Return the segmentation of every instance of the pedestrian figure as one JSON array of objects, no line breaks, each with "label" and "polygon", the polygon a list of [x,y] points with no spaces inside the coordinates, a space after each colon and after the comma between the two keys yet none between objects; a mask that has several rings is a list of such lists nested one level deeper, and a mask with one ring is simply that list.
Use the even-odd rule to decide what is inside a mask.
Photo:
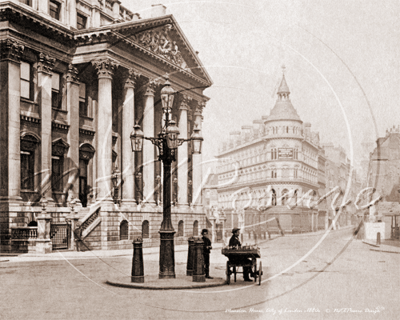
[{"label": "pedestrian figure", "polygon": [[[229,247],[235,247],[239,248],[241,247],[241,243],[239,239],[240,232],[240,228],[233,228],[232,231],[233,234],[229,242]],[[230,261],[235,264],[239,264],[248,263],[252,262],[249,259],[240,257],[236,257],[234,258],[230,258]],[[243,267],[243,275],[244,281],[252,281],[250,278],[251,271],[251,267]]]},{"label": "pedestrian figure", "polygon": [[207,229],[203,229],[201,233],[202,234],[203,246],[204,268],[205,266],[205,278],[209,279],[213,279],[213,277],[210,277],[209,273],[210,257],[210,250],[212,249],[212,245],[210,239],[206,236],[208,235],[208,231]]}]

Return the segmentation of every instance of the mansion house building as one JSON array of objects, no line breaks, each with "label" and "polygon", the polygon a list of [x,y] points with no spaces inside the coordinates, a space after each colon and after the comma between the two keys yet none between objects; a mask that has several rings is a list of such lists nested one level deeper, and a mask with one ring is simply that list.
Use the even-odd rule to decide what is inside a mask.
[{"label": "mansion house building", "polygon": [[[0,30],[0,236],[2,251],[37,252],[49,252],[54,249],[75,249],[74,238],[80,237],[80,249],[121,249],[132,248],[132,238],[141,236],[145,246],[159,245],[159,231],[162,218],[162,165],[157,159],[157,149],[148,139],[143,142],[143,152],[132,153],[130,135],[136,122],[140,125],[146,137],[156,137],[162,128],[162,112],[160,94],[167,74],[172,87],[176,91],[172,115],[180,131],[180,138],[189,139],[195,126],[201,130],[203,121],[202,112],[208,100],[202,91],[213,84],[210,77],[173,16],[167,14],[164,5],[153,5],[151,18],[142,19],[139,15],[122,6],[120,0],[0,0],[1,25]],[[188,236],[197,235],[206,222],[201,201],[201,154],[192,153],[190,143],[185,143],[178,148],[172,175],[172,222],[176,232],[175,243],[186,243]]]},{"label": "mansion house building", "polygon": [[[253,121],[253,126],[242,126],[241,131],[234,131],[230,133],[230,140],[223,143],[218,156],[219,164],[217,169],[218,181],[218,206],[225,218],[225,229],[236,226],[240,227],[245,235],[251,238],[255,235],[264,239],[265,232],[276,229],[278,225],[273,218],[278,218],[280,226],[285,232],[298,232],[313,231],[325,228],[326,208],[322,206],[313,208],[307,208],[305,194],[308,193],[314,199],[325,193],[325,164],[326,160],[323,149],[320,145],[319,134],[311,131],[311,124],[302,122],[290,99],[290,91],[283,73],[282,81],[277,92],[277,100],[269,115]],[[293,209],[287,208],[289,203]]]}]

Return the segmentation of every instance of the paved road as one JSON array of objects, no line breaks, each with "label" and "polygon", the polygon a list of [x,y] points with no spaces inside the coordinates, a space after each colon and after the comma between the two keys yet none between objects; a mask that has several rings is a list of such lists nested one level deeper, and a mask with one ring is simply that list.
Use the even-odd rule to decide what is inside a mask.
[{"label": "paved road", "polygon": [[[113,276],[130,275],[132,257],[128,255],[122,256],[85,259],[67,259],[52,261],[17,262],[13,261],[0,263],[0,279],[2,294],[0,300],[0,319],[207,319],[265,319],[269,318],[292,319],[398,319],[400,312],[399,298],[400,278],[400,254],[371,251],[372,247],[351,238],[351,229],[332,232],[324,240],[318,235],[283,237],[260,244],[265,281],[261,286],[245,283],[240,280],[228,286],[204,289],[179,291],[155,291],[127,289],[108,286],[104,281]],[[218,249],[211,252],[212,276],[225,277],[225,258]],[[158,253],[144,256],[145,274],[154,274],[158,273]],[[176,252],[176,273],[185,273],[186,252]]]}]

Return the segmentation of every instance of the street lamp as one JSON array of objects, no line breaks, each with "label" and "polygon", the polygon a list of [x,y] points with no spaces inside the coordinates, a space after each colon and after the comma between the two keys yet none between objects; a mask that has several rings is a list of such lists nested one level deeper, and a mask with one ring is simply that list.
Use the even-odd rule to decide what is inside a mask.
[{"label": "street lamp", "polygon": [[138,152],[142,151],[143,143],[144,139],[149,140],[159,148],[158,160],[163,162],[163,219],[160,230],[160,250],[159,273],[159,278],[175,278],[174,259],[174,237],[175,231],[173,228],[171,220],[171,163],[176,160],[176,149],[185,142],[191,142],[193,147],[193,151],[197,153],[201,153],[201,144],[203,140],[199,132],[200,130],[196,128],[190,139],[179,139],[179,130],[176,125],[175,121],[171,119],[171,114],[175,92],[168,79],[167,79],[161,91],[161,96],[162,108],[164,116],[164,120],[163,127],[157,138],[151,137],[145,137],[137,122],[130,137],[133,152]]}]

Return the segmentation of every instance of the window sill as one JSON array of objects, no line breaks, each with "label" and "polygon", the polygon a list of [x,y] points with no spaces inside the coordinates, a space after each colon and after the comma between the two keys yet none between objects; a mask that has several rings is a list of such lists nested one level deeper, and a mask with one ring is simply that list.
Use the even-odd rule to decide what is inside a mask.
[{"label": "window sill", "polygon": [[27,98],[21,97],[20,96],[20,100],[23,102],[34,105],[38,105],[35,101]]},{"label": "window sill", "polygon": [[80,114],[79,117],[82,118],[93,121],[93,117],[91,117],[84,115]]},{"label": "window sill", "polygon": [[56,108],[52,107],[52,111],[53,110],[56,112],[60,112],[66,114],[68,114],[68,111],[66,110]]}]

